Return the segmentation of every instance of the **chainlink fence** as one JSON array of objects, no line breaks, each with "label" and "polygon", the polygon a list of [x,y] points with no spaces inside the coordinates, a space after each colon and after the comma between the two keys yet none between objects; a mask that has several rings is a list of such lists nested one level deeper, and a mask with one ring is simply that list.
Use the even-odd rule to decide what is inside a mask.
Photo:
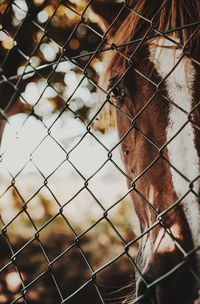
[{"label": "chainlink fence", "polygon": [[[1,117],[0,134],[1,138],[0,167],[0,223],[1,227],[0,242],[0,303],[122,303],[132,298],[135,288],[135,273],[142,274],[136,261],[138,242],[143,236],[136,236],[138,225],[129,197],[130,191],[136,191],[133,185],[129,190],[126,185],[127,176],[119,155],[119,148],[123,138],[119,139],[112,124],[108,130],[101,121],[93,128],[108,102],[115,111],[122,111],[110,101],[109,96],[98,83],[99,75],[106,69],[106,63],[102,59],[102,53],[111,50],[116,50],[120,47],[107,41],[109,33],[122,16],[134,11],[130,9],[128,1],[62,0],[14,0],[10,1],[2,0],[0,4],[0,41],[1,45],[0,54],[1,73],[0,84],[0,105]],[[99,7],[113,19],[110,29],[105,33],[101,32],[100,19],[91,8]],[[97,90],[103,91],[104,97],[103,103],[98,103]]]}]

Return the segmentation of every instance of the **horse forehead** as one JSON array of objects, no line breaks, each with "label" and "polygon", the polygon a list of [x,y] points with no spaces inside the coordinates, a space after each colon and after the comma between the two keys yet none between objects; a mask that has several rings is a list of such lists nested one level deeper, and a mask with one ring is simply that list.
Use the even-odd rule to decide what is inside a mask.
[{"label": "horse forehead", "polygon": [[[176,48],[176,44],[164,38],[158,38],[157,40],[153,40],[152,44],[149,45],[150,57],[150,61],[153,62],[157,71],[162,78],[166,78],[166,80],[169,84],[169,80],[171,80],[170,87],[170,91],[177,91],[177,97],[181,94],[184,96],[188,91],[194,89],[194,83],[196,72],[194,67],[190,59],[183,55],[183,52],[181,48]],[[187,104],[183,105],[187,107]],[[177,100],[178,103],[178,97]]]},{"label": "horse forehead", "polygon": [[[154,65],[155,69],[161,78],[165,86],[167,96],[172,101],[168,103],[170,107],[168,117],[168,123],[166,132],[167,136],[167,148],[169,161],[172,166],[168,166],[172,177],[172,184],[179,200],[181,198],[181,206],[187,220],[188,225],[190,229],[195,247],[200,246],[200,227],[199,223],[200,213],[200,205],[197,196],[200,186],[199,180],[192,184],[194,193],[189,190],[190,182],[192,182],[199,176],[200,166],[199,156],[196,143],[197,139],[197,133],[195,133],[193,124],[188,120],[187,113],[193,112],[194,100],[195,80],[197,75],[196,70],[191,60],[183,56],[182,49],[176,49],[170,42],[163,38],[160,38],[149,46],[150,60]],[[173,244],[169,238],[165,236],[162,243],[162,249],[173,248]]]}]

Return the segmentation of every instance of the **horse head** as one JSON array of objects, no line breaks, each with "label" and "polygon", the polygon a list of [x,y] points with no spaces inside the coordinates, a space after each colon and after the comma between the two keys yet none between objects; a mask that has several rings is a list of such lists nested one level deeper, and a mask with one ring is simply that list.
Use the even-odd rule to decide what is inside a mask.
[{"label": "horse head", "polygon": [[103,23],[106,27],[107,42],[111,47],[110,51],[103,54],[102,60],[106,62],[106,69],[99,82],[111,104],[115,104],[116,112],[116,123],[121,144],[122,157],[128,179],[128,186],[131,191],[131,196],[141,227],[140,246],[137,260],[136,287],[136,299],[129,303],[157,303],[161,304],[170,303],[199,303],[198,292],[200,257],[200,237],[199,168],[200,146],[199,137],[200,133],[199,122],[200,112],[199,93],[200,59],[198,50],[200,42],[199,28],[200,16],[200,1],[184,1],[169,0],[151,1],[144,0],[140,1],[130,1],[129,5],[123,2],[116,16],[123,19],[120,26],[115,24],[115,19]]}]

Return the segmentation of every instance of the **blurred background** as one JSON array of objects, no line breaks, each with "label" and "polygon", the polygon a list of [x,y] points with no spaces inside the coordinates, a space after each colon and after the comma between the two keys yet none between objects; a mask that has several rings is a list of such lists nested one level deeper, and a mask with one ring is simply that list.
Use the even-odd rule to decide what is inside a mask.
[{"label": "blurred background", "polygon": [[104,14],[104,18],[115,18],[122,6],[121,1],[49,0],[22,0],[4,1],[0,2],[0,119],[0,224],[1,228],[0,243],[0,303],[60,303],[66,299],[68,303],[120,303],[129,292],[133,292],[134,278],[133,260],[136,254],[136,245],[130,246],[128,255],[124,246],[133,240],[137,231],[137,223],[129,197],[124,170],[120,157],[119,141],[113,124],[107,130],[101,122],[95,125],[101,106],[97,93],[97,83],[99,74],[103,72],[106,66],[99,51],[104,47],[101,19],[97,14]]}]

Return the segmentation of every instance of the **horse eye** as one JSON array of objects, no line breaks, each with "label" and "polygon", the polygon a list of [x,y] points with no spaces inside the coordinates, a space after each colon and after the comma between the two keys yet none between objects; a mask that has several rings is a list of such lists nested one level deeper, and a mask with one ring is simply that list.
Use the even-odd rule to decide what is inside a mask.
[{"label": "horse eye", "polygon": [[122,83],[117,83],[118,79],[117,77],[112,77],[114,78],[111,78],[109,82],[109,86],[108,86],[112,93],[112,97],[114,97],[114,98],[119,100],[120,101],[124,101],[125,93],[125,92],[122,86]]},{"label": "horse eye", "polygon": [[116,98],[121,96],[122,95],[122,91],[120,87],[119,86],[115,86],[112,91],[114,97],[116,97]]}]

